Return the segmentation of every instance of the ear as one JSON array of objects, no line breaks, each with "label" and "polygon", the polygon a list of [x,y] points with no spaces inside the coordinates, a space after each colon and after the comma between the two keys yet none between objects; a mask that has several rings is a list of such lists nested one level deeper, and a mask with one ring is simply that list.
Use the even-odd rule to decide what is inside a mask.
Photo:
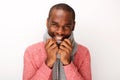
[{"label": "ear", "polygon": [[49,20],[47,17],[46,24],[47,29],[48,29],[49,23],[48,24]]},{"label": "ear", "polygon": [[74,20],[72,30],[73,32],[75,27],[76,22]]}]

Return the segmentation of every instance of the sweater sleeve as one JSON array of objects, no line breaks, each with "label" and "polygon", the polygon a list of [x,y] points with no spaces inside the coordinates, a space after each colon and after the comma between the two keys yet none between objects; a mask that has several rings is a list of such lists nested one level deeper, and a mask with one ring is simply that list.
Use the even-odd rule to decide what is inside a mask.
[{"label": "sweater sleeve", "polygon": [[[88,51],[87,53],[81,65],[82,66],[76,67],[72,61],[69,65],[65,66],[64,65],[64,69],[66,76],[67,80],[92,80],[91,77],[91,73],[90,60],[90,55]],[[79,62],[78,61],[78,63],[79,63]]]},{"label": "sweater sleeve", "polygon": [[38,68],[37,69],[32,61],[32,59],[30,55],[28,50],[26,50],[24,56],[24,65],[23,76],[23,80],[49,80],[50,76],[52,70],[46,66],[48,65],[44,64],[46,63],[41,61],[41,66]]}]

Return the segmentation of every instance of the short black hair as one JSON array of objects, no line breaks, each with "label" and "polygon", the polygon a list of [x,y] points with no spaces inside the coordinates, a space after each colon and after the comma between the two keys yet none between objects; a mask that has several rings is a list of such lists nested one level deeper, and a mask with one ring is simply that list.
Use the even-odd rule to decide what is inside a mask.
[{"label": "short black hair", "polygon": [[53,5],[50,9],[48,17],[48,20],[50,18],[52,10],[55,9],[62,9],[62,10],[70,12],[72,15],[73,20],[75,20],[75,12],[73,8],[67,4],[63,3],[58,3],[60,4]]}]

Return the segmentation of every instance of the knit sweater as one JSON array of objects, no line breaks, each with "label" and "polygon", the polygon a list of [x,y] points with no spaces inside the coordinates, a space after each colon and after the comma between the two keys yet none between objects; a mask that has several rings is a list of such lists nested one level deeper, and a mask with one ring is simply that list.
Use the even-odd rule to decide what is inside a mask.
[{"label": "knit sweater", "polygon": [[[24,57],[24,63],[23,76],[23,80],[52,80],[52,69],[50,69],[45,63],[45,59],[46,61],[47,55],[45,49],[45,44],[44,42],[41,42],[34,44],[30,46],[25,50]],[[67,80],[92,80],[91,73],[91,69],[90,54],[87,48],[79,44],[78,43],[77,51],[74,56],[74,60],[69,64],[65,66],[63,66]]]}]

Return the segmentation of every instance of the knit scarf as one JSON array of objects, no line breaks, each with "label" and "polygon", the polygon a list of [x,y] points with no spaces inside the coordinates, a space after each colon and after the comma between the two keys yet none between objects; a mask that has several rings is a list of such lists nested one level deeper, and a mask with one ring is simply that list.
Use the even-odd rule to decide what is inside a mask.
[{"label": "knit scarf", "polygon": [[[66,80],[66,78],[63,66],[62,62],[60,61],[60,57],[58,53],[57,55],[57,59],[53,66],[52,73],[52,80]],[[76,54],[77,48],[77,44],[74,39],[73,34],[73,32],[68,39],[70,39],[70,40],[72,43],[72,47],[73,47],[71,55],[71,61],[73,61],[74,57],[75,52]],[[50,38],[52,38],[48,33],[47,31],[44,35],[44,39],[43,37],[44,41],[45,41]]]}]

